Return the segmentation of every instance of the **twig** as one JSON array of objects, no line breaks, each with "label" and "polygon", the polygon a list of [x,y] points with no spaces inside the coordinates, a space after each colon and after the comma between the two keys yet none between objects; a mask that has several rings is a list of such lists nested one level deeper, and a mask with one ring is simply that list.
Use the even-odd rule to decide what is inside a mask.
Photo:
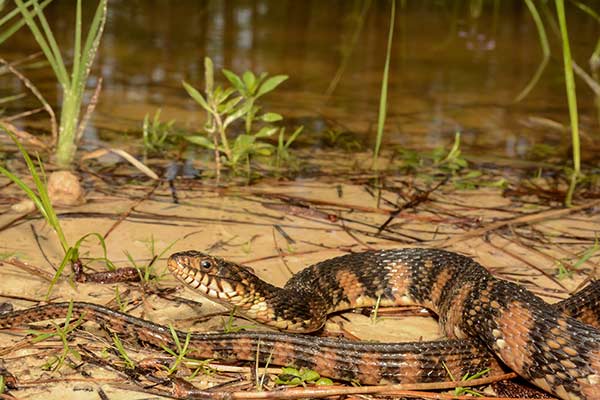
[{"label": "twig", "polygon": [[511,225],[531,224],[568,215],[573,213],[600,205],[600,200],[596,200],[581,205],[562,209],[552,209],[528,214],[519,217],[493,222],[484,227],[466,232],[458,236],[452,238],[439,240],[439,247],[449,247],[457,243],[473,237],[480,237],[492,231]]},{"label": "twig", "polygon": [[100,93],[102,86],[103,78],[99,76],[98,81],[93,94],[86,108],[86,110],[81,120],[77,129],[76,138],[76,142],[79,142],[84,132],[86,126],[90,118],[94,111],[97,104]]},{"label": "twig", "polygon": [[4,59],[0,57],[0,63],[4,64],[6,68],[18,78],[32,93],[40,102],[46,111],[49,115],[51,122],[51,129],[53,142],[52,145],[55,145],[58,139],[58,127],[55,114],[52,108],[35,86],[31,81],[22,74],[9,63]]}]

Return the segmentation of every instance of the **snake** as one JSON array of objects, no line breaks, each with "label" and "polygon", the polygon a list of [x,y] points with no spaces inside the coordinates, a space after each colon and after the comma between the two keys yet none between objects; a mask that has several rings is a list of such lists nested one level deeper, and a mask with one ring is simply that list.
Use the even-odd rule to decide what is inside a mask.
[{"label": "snake", "polygon": [[[281,288],[264,281],[245,266],[197,251],[178,252],[169,257],[167,264],[173,274],[196,292],[235,310],[237,314],[271,326],[279,331],[243,331],[231,333],[188,333],[151,322],[97,304],[82,302],[52,303],[0,314],[0,329],[69,316],[73,319],[95,322],[115,333],[158,347],[174,347],[178,342],[189,341],[188,357],[217,359],[225,361],[250,361],[314,369],[324,376],[366,384],[411,383],[448,381],[449,376],[462,376],[491,369],[491,373],[501,371],[504,364],[540,388],[562,399],[600,399],[600,281],[595,281],[573,296],[553,305],[549,305],[519,285],[495,278],[471,258],[443,250],[412,248],[354,253],[320,262],[297,273]],[[383,306],[418,304],[435,312],[448,339],[398,343],[361,341],[296,334],[319,330],[328,314],[352,308],[371,307],[376,304]]]},{"label": "snake", "polygon": [[[196,251],[175,253],[168,261],[169,270],[190,288],[217,302],[233,308],[240,315],[277,329],[293,332],[310,332],[322,328],[329,314],[355,308],[379,306],[419,305],[436,313],[442,330],[448,338],[482,344],[505,365],[536,386],[562,399],[600,399],[600,330],[574,318],[551,306],[522,286],[495,277],[476,261],[464,255],[439,249],[421,248],[406,248],[353,253],[326,260],[305,268],[289,279],[283,287],[277,287],[261,279],[246,267]],[[407,369],[416,377],[427,375],[420,365],[446,363],[443,350],[431,359],[421,353],[403,354],[403,362],[390,363],[386,355],[363,348],[363,363],[378,366],[358,374],[358,379],[368,383],[379,383],[403,377]],[[327,374],[346,379],[354,377],[344,373],[350,369],[344,356],[331,356],[328,363],[317,363]],[[600,314],[597,304],[587,314]],[[355,349],[348,346],[346,351],[351,352]]]}]

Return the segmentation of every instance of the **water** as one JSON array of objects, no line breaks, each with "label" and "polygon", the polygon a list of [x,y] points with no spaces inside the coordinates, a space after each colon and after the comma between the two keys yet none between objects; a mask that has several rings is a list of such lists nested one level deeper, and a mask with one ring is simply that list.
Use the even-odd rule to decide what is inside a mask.
[{"label": "water", "polygon": [[[225,67],[239,73],[247,69],[274,74],[287,74],[291,77],[278,91],[265,98],[265,107],[291,118],[291,125],[306,123],[308,134],[316,135],[328,128],[355,133],[368,148],[374,140],[391,2],[385,1],[364,2],[358,1],[301,2],[276,0],[179,2],[128,0],[110,2],[108,19],[93,78],[104,77],[103,91],[89,130],[103,137],[109,132],[139,132],[144,115],[160,108],[164,119],[174,118],[180,126],[193,130],[201,128],[205,116],[183,90],[180,81],[185,80],[201,88],[203,84],[203,57],[210,56],[217,68]],[[524,101],[514,103],[515,98],[533,75],[542,57],[536,28],[524,1],[475,2],[398,1],[396,25],[391,62],[386,147],[398,144],[409,147],[430,148],[451,143],[455,131],[462,131],[463,144],[470,150],[501,156],[524,157],[532,144],[546,143],[561,149],[569,145],[568,133],[548,122],[547,118],[567,126],[569,121],[562,77],[562,59],[558,39],[545,19],[553,56],[539,83]],[[575,59],[587,70],[587,61],[600,34],[599,24],[574,6],[567,9],[572,49]],[[47,15],[63,49],[70,47],[74,8],[73,1],[56,1],[47,8]],[[584,141],[599,133],[592,92],[578,79],[578,97]],[[11,61],[38,50],[24,28],[2,46],[4,57]],[[55,81],[48,69],[26,71],[52,103],[56,103],[58,95]],[[24,101],[9,105],[8,112],[36,105],[31,96]],[[19,82],[5,77],[7,94],[23,89]],[[87,13],[91,14],[96,2],[86,1]],[[600,2],[590,1],[589,6],[598,10]]]}]

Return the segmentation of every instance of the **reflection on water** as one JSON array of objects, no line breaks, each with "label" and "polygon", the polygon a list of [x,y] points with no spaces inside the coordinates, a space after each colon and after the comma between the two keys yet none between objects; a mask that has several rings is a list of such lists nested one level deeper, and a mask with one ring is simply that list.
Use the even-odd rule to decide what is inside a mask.
[{"label": "reflection on water", "polygon": [[[104,89],[93,121],[97,130],[138,130],[145,114],[162,107],[164,119],[176,118],[179,124],[192,128],[201,126],[203,115],[181,87],[181,79],[201,87],[203,78],[203,57],[210,56],[218,69],[224,67],[239,72],[247,69],[289,74],[291,79],[265,100],[271,107],[289,117],[318,119],[325,122],[315,126],[333,126],[372,137],[376,120],[389,19],[390,1],[295,1],[291,0],[215,1],[113,0],[109,6],[109,16],[95,73],[104,77]],[[497,1],[479,2],[399,1],[391,67],[387,133],[386,142],[407,145],[424,142],[428,147],[450,142],[456,130],[462,131],[465,145],[503,155],[522,155],[530,144],[540,142],[559,144],[565,140],[565,132],[532,122],[547,117],[568,124],[560,49],[549,25],[547,30],[553,44],[554,57],[534,91],[522,103],[514,104],[513,100],[532,76],[542,57],[536,29],[525,3],[520,1]],[[568,8],[570,32],[575,59],[585,66],[600,32],[596,21],[575,8]],[[47,8],[47,14],[62,44],[69,43],[74,10],[73,1],[57,0]],[[597,132],[591,91],[580,82],[578,88],[583,131],[590,134]],[[37,50],[24,29],[2,46],[3,54],[10,60]],[[45,71],[31,71],[31,77],[52,102],[56,102],[57,91],[52,77]],[[10,81],[12,91],[21,89],[20,82]],[[90,14],[96,1],[84,1]]]}]

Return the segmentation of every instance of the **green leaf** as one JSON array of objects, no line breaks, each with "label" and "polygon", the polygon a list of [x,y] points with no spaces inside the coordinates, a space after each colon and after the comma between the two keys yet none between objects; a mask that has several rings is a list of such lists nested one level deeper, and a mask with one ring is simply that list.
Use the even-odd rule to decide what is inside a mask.
[{"label": "green leaf", "polygon": [[323,386],[328,386],[333,385],[333,381],[331,379],[327,378],[319,378],[315,383],[316,385]]},{"label": "green leaf", "polygon": [[244,83],[240,77],[231,71],[227,70],[228,69],[223,69],[222,72],[227,79],[234,87],[237,91],[243,94],[247,91],[246,90]]},{"label": "green leaf", "polygon": [[285,147],[288,148],[296,139],[303,130],[304,126],[299,126],[285,143]]},{"label": "green leaf", "polygon": [[230,87],[224,89],[220,86],[218,86],[214,93],[214,100],[216,104],[221,104],[225,102],[234,92],[235,94],[235,89]]},{"label": "green leaf", "polygon": [[262,143],[258,142],[253,146],[252,151],[254,153],[263,156],[270,156],[273,152],[274,146],[268,143]]},{"label": "green leaf", "polygon": [[198,136],[185,136],[185,139],[195,144],[214,150],[214,143],[206,137],[204,136],[196,135]]},{"label": "green leaf", "polygon": [[243,104],[235,111],[228,116],[227,117],[223,123],[223,127],[226,129],[228,125],[229,125],[236,120],[248,113],[252,107],[252,105],[250,102],[246,102]]},{"label": "green leaf", "polygon": [[301,378],[305,381],[310,382],[315,381],[320,378],[320,374],[313,370],[308,369],[310,370],[305,370],[302,374]]},{"label": "green leaf", "polygon": [[255,142],[255,137],[251,135],[244,134],[240,134],[234,142],[233,149],[233,153],[241,156],[249,153],[253,146]]},{"label": "green leaf", "polygon": [[204,61],[205,71],[205,92],[210,95],[213,91],[214,83],[214,68],[212,60],[208,57],[205,57]]},{"label": "green leaf", "polygon": [[280,374],[285,375],[300,376],[299,370],[293,367],[285,367],[283,368],[282,369],[282,373]]},{"label": "green leaf", "polygon": [[269,113],[266,113],[261,116],[260,117],[261,120],[267,122],[276,122],[281,120],[284,118],[279,114],[271,112],[267,112]]},{"label": "green leaf", "polygon": [[272,91],[273,90],[283,82],[288,79],[288,75],[277,75],[267,79],[261,86],[256,95],[256,98],[260,97],[265,94]]},{"label": "green leaf", "polygon": [[256,87],[255,88],[256,82],[256,78],[254,74],[250,71],[245,71],[243,74],[242,78],[248,93],[249,94],[251,95],[255,93]]},{"label": "green leaf", "polygon": [[277,127],[269,126],[265,126],[260,129],[254,136],[257,138],[269,137],[273,135],[278,129]]},{"label": "green leaf", "polygon": [[197,89],[190,85],[186,82],[182,81],[183,86],[190,96],[208,112],[211,113],[211,109],[208,104],[204,98]]},{"label": "green leaf", "polygon": [[218,110],[220,114],[229,114],[234,108],[243,98],[244,97],[239,96],[230,100],[224,104],[218,107]]}]

